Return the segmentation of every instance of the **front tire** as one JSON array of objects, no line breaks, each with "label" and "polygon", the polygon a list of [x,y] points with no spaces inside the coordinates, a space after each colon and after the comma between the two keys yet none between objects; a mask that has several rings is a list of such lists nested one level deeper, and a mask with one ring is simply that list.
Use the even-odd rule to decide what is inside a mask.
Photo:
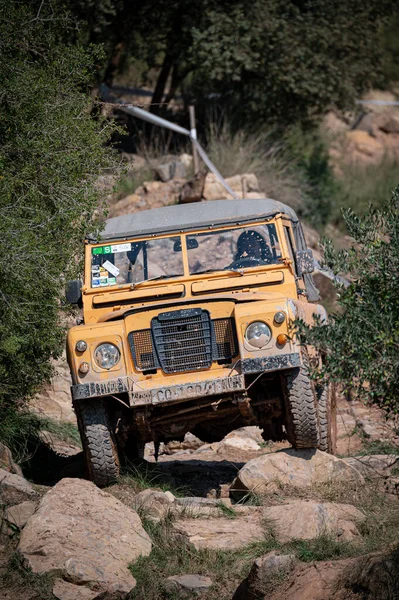
[{"label": "front tire", "polygon": [[315,385],[308,375],[306,367],[303,365],[292,370],[283,376],[283,381],[285,396],[286,426],[288,440],[295,449],[308,448],[319,448],[319,425]]},{"label": "front tire", "polygon": [[117,480],[120,472],[120,464],[116,442],[105,401],[100,399],[82,401],[75,408],[77,414],[78,422],[86,463],[89,479],[93,481],[97,486],[102,487],[112,484]]}]

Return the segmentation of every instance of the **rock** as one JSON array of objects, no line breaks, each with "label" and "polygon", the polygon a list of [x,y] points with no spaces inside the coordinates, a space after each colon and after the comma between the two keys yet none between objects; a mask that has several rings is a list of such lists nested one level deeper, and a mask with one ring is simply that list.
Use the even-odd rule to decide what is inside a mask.
[{"label": "rock", "polygon": [[276,489],[277,484],[290,486],[298,488],[305,488],[317,484],[323,484],[331,482],[351,482],[360,484],[364,482],[362,475],[355,469],[342,460],[332,455],[317,450],[309,449],[298,450],[290,449],[285,449],[275,453],[265,454],[248,462],[239,472],[231,487],[231,492],[234,498],[241,498],[250,492],[257,494],[263,494]]},{"label": "rock", "polygon": [[26,524],[28,520],[34,513],[37,507],[37,503],[32,501],[25,501],[20,504],[15,505],[10,507],[6,509],[5,513],[5,517],[8,522],[12,525],[16,526],[18,529],[22,529]]},{"label": "rock", "polygon": [[165,586],[168,591],[173,594],[177,592],[179,598],[190,600],[191,598],[200,596],[208,591],[213,584],[213,581],[208,577],[197,574],[186,574],[178,576],[171,576],[166,579]]},{"label": "rock", "polygon": [[201,201],[202,199],[206,176],[205,172],[200,171],[193,179],[185,183],[182,188],[181,193],[179,197],[179,203],[182,204],[188,203],[197,202]]},{"label": "rock", "polygon": [[179,156],[179,161],[185,166],[187,170],[190,169],[193,163],[193,156],[187,153],[184,153]]},{"label": "rock", "polygon": [[187,507],[194,507],[192,506],[201,507],[207,506],[210,507],[216,507],[222,503],[227,506],[231,507],[231,502],[229,498],[221,499],[214,498],[196,497],[185,497],[183,498],[176,498],[175,501],[176,505]]},{"label": "rock", "polygon": [[399,497],[399,477],[390,477],[389,479],[385,481],[385,492]]},{"label": "rock", "polygon": [[19,465],[15,463],[13,459],[12,454],[10,450],[7,446],[0,442],[0,467],[5,470],[22,477],[23,475],[22,470]]},{"label": "rock", "polygon": [[333,111],[329,111],[324,117],[321,125],[322,129],[331,134],[338,134],[347,130],[348,129],[348,125],[342,117]]},{"label": "rock", "polygon": [[[243,197],[243,179],[245,179],[245,184],[247,193],[255,192],[260,193],[259,184],[255,174],[248,174],[236,175],[232,177],[226,178],[226,182],[234,192],[236,192],[239,197]],[[206,200],[214,200],[227,198],[231,197],[220,182],[213,173],[208,173],[205,178],[205,183],[203,191],[203,198]],[[263,193],[260,197],[264,197]]]},{"label": "rock", "polygon": [[1,469],[0,470],[0,504],[8,506],[16,505],[28,500],[34,500],[38,498],[38,494],[27,480],[20,476]]},{"label": "rock", "polygon": [[168,163],[158,165],[155,169],[155,172],[157,176],[161,181],[165,182],[169,181],[174,178],[186,178],[186,167],[182,162],[178,161],[173,161]]},{"label": "rock", "polygon": [[375,117],[375,126],[379,129],[385,133],[390,134],[399,134],[399,114],[386,113],[388,114],[382,114]]},{"label": "rock", "polygon": [[140,205],[142,201],[141,197],[135,193],[133,193],[123,198],[111,206],[110,211],[113,217],[122,215],[127,214],[133,213],[140,209]]},{"label": "rock", "polygon": [[61,358],[53,363],[55,370],[55,374],[51,380],[50,384],[44,386],[39,394],[30,402],[30,407],[36,412],[61,422],[68,422],[76,424],[76,416],[73,410],[71,396],[70,388],[72,384],[69,367],[66,361],[65,353]]},{"label": "rock", "polygon": [[133,504],[134,508],[144,514],[146,518],[148,518],[154,522],[158,522],[166,516],[174,502],[175,498],[171,492],[164,492],[150,489],[146,489],[139,493],[134,497]]},{"label": "rock", "polygon": [[171,441],[163,445],[162,450],[160,447],[160,453],[166,454],[170,455],[182,452],[186,453],[189,451],[194,451],[203,446],[203,442],[190,432],[186,434],[182,442],[175,441]]},{"label": "rock", "polygon": [[[384,145],[377,139],[368,134],[366,131],[355,130],[346,132],[346,136],[349,144],[353,149],[351,157],[353,161],[360,160],[370,163],[379,163],[384,155]],[[351,152],[350,148],[348,152]]]},{"label": "rock", "polygon": [[364,131],[371,135],[374,135],[375,127],[375,116],[371,113],[366,113],[361,116],[356,122],[352,129],[353,130]]},{"label": "rock", "polygon": [[37,511],[29,520],[22,532],[18,550],[24,561],[25,565],[35,573],[60,575],[69,582],[80,586],[85,585],[92,590],[111,594],[116,598],[123,598],[135,585],[135,580],[127,567],[140,556],[149,554],[151,550],[151,541],[144,529],[136,512],[90,482],[76,479],[63,479],[44,496]]},{"label": "rock", "polygon": [[260,513],[255,511],[250,515],[246,515],[231,519],[215,518],[199,519],[201,518],[191,518],[179,520],[172,525],[177,538],[192,545],[197,550],[203,549],[232,550],[241,548],[253,542],[262,540],[263,536],[260,520]]},{"label": "rock", "polygon": [[[246,427],[233,431],[227,434],[220,444],[218,451],[222,451],[226,449],[238,449],[244,451],[256,451],[260,450],[260,447],[258,439],[263,440],[259,429],[255,427],[251,428],[244,428]],[[259,435],[246,430],[249,429],[258,430]]]},{"label": "rock", "polygon": [[[290,579],[285,582],[273,593],[267,596],[267,600],[354,600],[360,598],[357,594],[353,595],[351,590],[342,590],[342,580],[346,569],[351,568],[355,563],[357,559],[346,559],[334,561],[318,562],[314,564],[306,565],[302,566],[295,571]],[[375,596],[366,596],[375,600]]]},{"label": "rock", "polygon": [[264,509],[263,515],[272,528],[277,540],[281,543],[286,543],[295,539],[307,540],[316,538],[324,534],[331,535],[337,540],[348,541],[360,536],[355,524],[364,521],[365,517],[361,511],[351,505],[301,500],[295,500],[283,505],[273,506]]},{"label": "rock", "polygon": [[389,476],[393,467],[399,466],[399,455],[390,454],[392,455],[379,455],[357,456],[349,457],[341,459],[347,464],[353,467],[363,475],[363,476],[371,478],[380,478]]},{"label": "rock", "polygon": [[264,597],[265,592],[270,581],[276,574],[282,571],[286,572],[290,571],[294,568],[296,561],[295,555],[278,555],[276,551],[272,551],[267,554],[256,559],[253,564],[250,572],[248,576],[240,585],[233,596],[232,600],[257,600]]},{"label": "rock", "polygon": [[[136,172],[145,169],[149,167],[147,160],[143,157],[139,155],[132,153],[125,152],[121,152],[121,158],[132,165],[133,169],[132,170]],[[131,167],[129,167],[129,172],[131,169]]]},{"label": "rock", "polygon": [[98,593],[84,586],[72,584],[72,583],[59,579],[56,579],[54,583],[52,592],[55,597],[59,600],[95,600],[96,597],[98,597]]},{"label": "rock", "polygon": [[45,430],[41,430],[38,436],[42,443],[47,447],[53,452],[59,456],[71,457],[76,455],[82,452],[82,448],[73,443],[70,443],[64,440],[57,438],[57,436],[52,433]]}]

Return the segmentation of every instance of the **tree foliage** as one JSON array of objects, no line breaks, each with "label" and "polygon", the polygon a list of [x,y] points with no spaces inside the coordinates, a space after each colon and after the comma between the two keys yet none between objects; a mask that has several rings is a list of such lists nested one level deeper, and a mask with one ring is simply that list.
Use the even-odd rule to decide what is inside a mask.
[{"label": "tree foliage", "polygon": [[29,397],[51,373],[50,358],[58,356],[63,348],[64,331],[60,321],[60,299],[64,292],[65,280],[79,268],[76,257],[81,251],[84,234],[94,226],[93,215],[99,203],[99,195],[94,185],[99,173],[112,164],[111,151],[104,146],[110,133],[108,125],[91,117],[92,101],[86,89],[99,54],[92,48],[85,50],[77,45],[68,45],[62,41],[71,25],[70,18],[50,2],[28,1],[10,2],[0,1],[0,220],[1,270],[0,293],[2,307],[0,333],[0,410]]},{"label": "tree foliage", "polygon": [[380,32],[387,19],[397,8],[396,0],[281,0],[205,0],[201,3],[185,0],[106,0],[69,0],[75,13],[86,22],[87,39],[105,42],[108,54],[104,75],[108,83],[112,83],[113,76],[127,64],[126,59],[145,61],[149,69],[159,67],[153,102],[160,103],[169,81],[166,103],[171,100],[179,86],[196,100],[219,94],[221,103],[227,103],[241,118],[252,122],[260,119],[285,124],[299,121],[310,122],[332,106],[344,109],[351,107],[355,98],[372,85],[381,82],[383,54]]},{"label": "tree foliage", "polygon": [[325,263],[336,273],[350,274],[350,285],[337,284],[339,311],[329,317],[328,324],[318,322],[313,329],[300,322],[299,328],[303,341],[314,345],[327,357],[321,376],[340,382],[362,397],[367,398],[389,412],[397,414],[399,410],[399,186],[387,205],[379,209],[371,209],[366,216],[359,218],[350,210],[345,213],[345,219],[348,230],[353,239],[353,246],[348,250],[336,251],[329,240],[324,243]]}]

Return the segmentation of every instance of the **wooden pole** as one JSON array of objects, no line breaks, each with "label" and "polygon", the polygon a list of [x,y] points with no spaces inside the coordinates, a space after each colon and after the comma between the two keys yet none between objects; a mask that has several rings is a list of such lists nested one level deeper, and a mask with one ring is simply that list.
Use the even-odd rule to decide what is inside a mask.
[{"label": "wooden pole", "polygon": [[[196,125],[195,118],[195,108],[193,105],[189,105],[190,128],[190,134],[193,139],[197,139]],[[196,176],[199,171],[199,160],[197,150],[193,141],[192,144],[193,164],[194,172]]]}]

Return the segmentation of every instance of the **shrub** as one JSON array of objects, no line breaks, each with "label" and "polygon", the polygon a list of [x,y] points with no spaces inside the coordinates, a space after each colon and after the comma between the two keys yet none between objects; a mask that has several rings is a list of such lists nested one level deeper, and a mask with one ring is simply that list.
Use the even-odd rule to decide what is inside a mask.
[{"label": "shrub", "polygon": [[298,323],[301,340],[316,346],[326,357],[324,368],[319,376],[341,382],[357,394],[377,404],[391,414],[397,414],[399,409],[399,242],[399,185],[386,206],[371,209],[364,217],[359,217],[350,209],[344,213],[345,222],[354,243],[349,250],[336,251],[329,240],[323,243],[326,264],[336,273],[349,274],[349,285],[337,284],[339,310],[331,316],[329,322],[325,324],[318,321],[312,329],[303,323]]},{"label": "shrub", "polygon": [[84,50],[77,45],[68,45],[61,41],[70,24],[66,15],[49,3],[25,0],[17,3],[0,2],[0,196],[1,294],[2,308],[0,335],[0,421],[11,418],[10,411],[22,405],[51,374],[50,359],[61,354],[65,332],[59,317],[65,279],[77,273],[79,266],[76,258],[86,232],[94,227],[93,214],[99,203],[99,196],[95,184],[98,174],[113,164],[111,150],[105,146],[111,127],[101,120],[90,117],[93,103],[86,90],[97,55],[95,48]]}]

